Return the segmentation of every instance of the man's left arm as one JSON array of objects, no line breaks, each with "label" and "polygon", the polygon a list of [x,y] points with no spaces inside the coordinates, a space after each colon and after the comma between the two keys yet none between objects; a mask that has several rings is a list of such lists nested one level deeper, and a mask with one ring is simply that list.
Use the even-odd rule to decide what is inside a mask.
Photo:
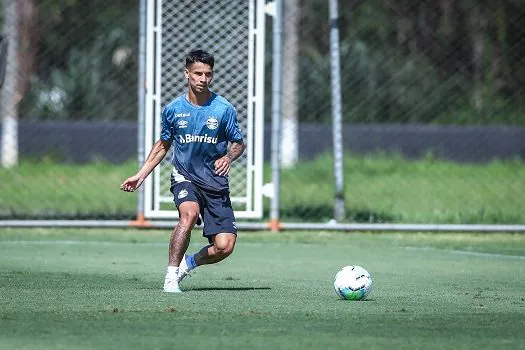
[{"label": "man's left arm", "polygon": [[215,161],[215,166],[216,174],[221,175],[219,176],[224,176],[228,175],[231,169],[231,163],[238,158],[243,154],[246,147],[242,139],[236,141],[232,141],[229,149],[226,155],[220,158]]},{"label": "man's left arm", "polygon": [[239,140],[237,141],[233,141],[230,146],[230,148],[226,155],[232,162],[238,158],[244,153],[245,147],[243,140]]}]

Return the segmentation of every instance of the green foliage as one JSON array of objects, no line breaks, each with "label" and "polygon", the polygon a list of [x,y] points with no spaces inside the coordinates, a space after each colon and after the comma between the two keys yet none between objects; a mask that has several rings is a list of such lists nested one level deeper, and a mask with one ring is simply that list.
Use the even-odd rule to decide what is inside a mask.
[{"label": "green foliage", "polygon": [[42,30],[38,70],[32,79],[30,92],[22,100],[20,113],[27,118],[42,119],[88,119],[119,120],[136,118],[137,93],[137,47],[138,19],[136,2],[117,1],[109,5],[103,1],[81,1],[71,0],[66,2],[44,1],[38,4],[40,23]]},{"label": "green foliage", "polygon": [[[524,14],[512,1],[499,1],[493,4],[473,2],[394,2],[387,5],[382,1],[359,1],[340,8],[340,45],[343,116],[346,123],[429,123],[452,124],[525,124],[525,119],[521,102],[525,94],[522,84],[515,83],[524,77],[523,65],[515,57],[523,57],[525,50],[522,40],[508,28],[523,34],[523,28],[518,26]],[[311,3],[303,2],[304,20],[301,30],[301,43],[299,99],[300,121],[329,122],[331,109],[330,58],[327,46],[319,43],[318,37],[323,36],[328,44],[329,30],[319,8],[327,7],[326,2],[318,0]]]},{"label": "green foliage", "polygon": [[[115,75],[115,68],[111,61],[111,54],[120,49],[119,46],[124,34],[120,29],[114,29],[109,35],[96,38],[91,48],[83,50],[74,47],[68,54],[68,58],[64,69],[53,68],[47,83],[34,79],[31,93],[28,97],[29,101],[25,102],[27,109],[25,113],[30,116],[39,116],[39,119],[122,119],[121,113],[127,113],[132,114],[136,105],[136,99],[122,96],[120,92],[119,77]],[[118,96],[122,97],[119,101]]]},{"label": "green foliage", "polygon": [[[524,29],[521,23],[525,13],[521,1],[503,0],[492,2],[460,1],[389,1],[354,1],[339,7],[340,48],[343,118],[346,123],[425,123],[458,124],[525,124],[525,112],[521,103],[525,98],[525,70],[520,58],[525,56]],[[118,1],[43,0],[36,2],[38,21],[32,29],[38,57],[30,88],[21,101],[20,113],[24,118],[45,119],[105,119],[134,120],[137,113],[138,1]],[[299,1],[299,122],[331,122],[331,101],[328,5],[325,0]],[[271,68],[271,34],[267,36],[267,68]],[[270,112],[271,94],[266,93],[267,116]],[[266,74],[266,89],[271,90],[271,74]]]}]

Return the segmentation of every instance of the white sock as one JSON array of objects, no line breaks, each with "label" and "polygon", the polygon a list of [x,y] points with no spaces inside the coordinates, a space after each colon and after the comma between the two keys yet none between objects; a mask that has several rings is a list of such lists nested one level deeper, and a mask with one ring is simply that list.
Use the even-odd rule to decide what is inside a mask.
[{"label": "white sock", "polygon": [[179,267],[177,266],[168,266],[167,269],[167,274],[169,275],[176,276],[178,273]]}]

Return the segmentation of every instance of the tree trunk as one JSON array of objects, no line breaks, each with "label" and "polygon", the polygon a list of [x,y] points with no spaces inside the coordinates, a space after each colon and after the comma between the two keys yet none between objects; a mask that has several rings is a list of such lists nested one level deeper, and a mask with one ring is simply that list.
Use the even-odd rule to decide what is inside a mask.
[{"label": "tree trunk", "polygon": [[37,54],[38,28],[37,8],[36,7],[35,0],[17,0],[18,28],[18,69],[16,89],[17,95],[17,102],[23,98],[29,87],[30,79],[32,75],[36,70]]},{"label": "tree trunk", "polygon": [[18,20],[16,0],[4,0],[3,12],[4,16],[3,32],[7,41],[7,52],[4,83],[1,92],[1,109],[2,117],[1,140],[1,166],[7,168],[17,165],[18,161],[18,118],[17,105],[19,101],[17,92],[18,60],[17,54],[18,52],[18,28],[17,24]]},{"label": "tree trunk", "polygon": [[484,105],[484,91],[485,85],[484,81],[485,71],[485,37],[486,19],[480,5],[475,4],[472,13],[471,21],[472,43],[472,60],[473,70],[474,90],[472,96],[472,100],[474,108],[479,115],[483,115]]}]

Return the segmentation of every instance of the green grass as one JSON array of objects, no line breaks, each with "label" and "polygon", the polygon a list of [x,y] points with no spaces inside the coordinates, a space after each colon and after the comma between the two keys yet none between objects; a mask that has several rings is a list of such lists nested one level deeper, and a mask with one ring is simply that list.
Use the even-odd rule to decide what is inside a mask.
[{"label": "green grass", "polygon": [[97,162],[82,165],[74,164],[63,164],[45,160],[42,162],[24,161],[17,167],[9,169],[0,168],[0,182],[3,186],[0,201],[0,217],[7,218],[79,218],[96,216],[101,217],[131,217],[136,209],[136,198],[118,190],[120,184],[137,170],[137,165],[131,162],[119,165],[114,165],[103,162]]},{"label": "green grass", "polygon": [[[346,222],[393,222],[416,223],[483,224],[525,224],[525,164],[521,161],[496,161],[486,164],[459,164],[435,159],[430,156],[422,160],[410,161],[394,155],[377,155],[364,157],[346,157],[344,161],[346,213]],[[53,218],[95,218],[132,219],[136,210],[136,195],[120,192],[118,188],[121,182],[136,171],[135,161],[117,165],[100,162],[84,165],[59,164],[51,161],[39,162],[23,161],[20,166],[13,169],[0,169],[0,182],[2,186],[2,195],[0,199],[0,219]],[[331,156],[323,156],[314,160],[300,163],[292,169],[283,169],[281,179],[281,217],[283,221],[304,222],[325,222],[333,217],[334,178]],[[268,165],[265,169],[265,182],[271,182],[271,172]],[[265,212],[268,219],[269,200],[265,199]]]},{"label": "green grass", "polygon": [[[525,175],[525,166],[521,161],[493,162],[486,164],[459,164],[437,160],[431,157],[417,161],[411,161],[395,156],[375,156],[373,157],[346,157],[345,162],[345,197],[347,205],[347,217],[349,221],[364,222],[452,223],[459,224],[484,223],[488,224],[505,223],[525,223]],[[310,221],[331,219],[333,213],[333,197],[334,189],[331,157],[325,156],[313,162],[301,163],[296,168],[283,171],[282,217],[296,221],[300,219],[298,213],[307,213],[301,218]]]},{"label": "green grass", "polygon": [[[167,258],[168,230],[0,229],[0,349],[13,349],[303,349],[363,348],[370,349],[512,349],[525,348],[525,279],[525,235],[509,234],[370,234],[322,232],[287,232],[278,234],[265,232],[240,233],[237,249],[230,258],[216,265],[200,267],[183,285],[184,294],[170,295],[161,291]],[[332,288],[333,277],[339,268],[349,264],[360,264],[371,272],[374,282],[374,290],[367,301],[353,302],[339,300]],[[205,241],[196,230],[190,250],[195,251]]]}]

